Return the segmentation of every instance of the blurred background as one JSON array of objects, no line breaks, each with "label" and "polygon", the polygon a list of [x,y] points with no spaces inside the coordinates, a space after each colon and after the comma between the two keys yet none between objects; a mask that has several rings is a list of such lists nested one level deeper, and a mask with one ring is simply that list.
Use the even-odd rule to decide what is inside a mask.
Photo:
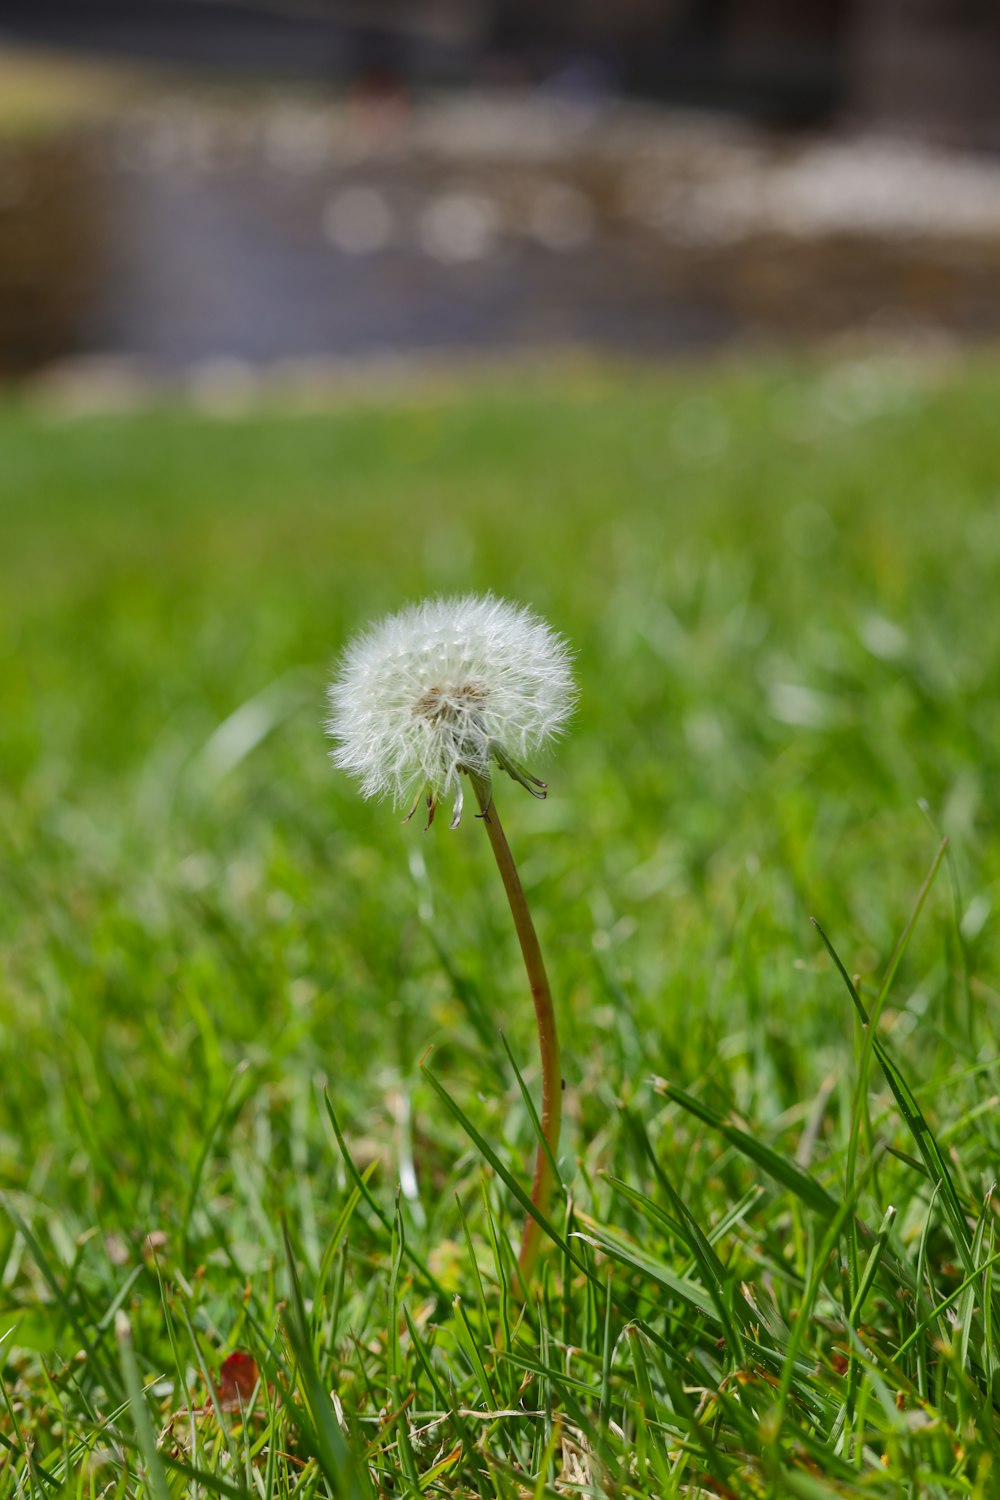
[{"label": "blurred background", "polygon": [[1000,8],[990,0],[623,0],[261,0],[5,0],[0,15],[0,376],[121,391],[180,378],[224,402],[266,372],[307,387],[346,364],[575,349],[654,356],[747,344],[763,347],[870,338],[921,344],[988,338],[1000,332]]}]

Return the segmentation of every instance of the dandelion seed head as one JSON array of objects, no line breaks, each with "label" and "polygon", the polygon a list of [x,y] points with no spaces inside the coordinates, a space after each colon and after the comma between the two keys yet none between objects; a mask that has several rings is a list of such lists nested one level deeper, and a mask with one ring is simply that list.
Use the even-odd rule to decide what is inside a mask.
[{"label": "dandelion seed head", "polygon": [[387,617],[356,636],[347,647],[329,692],[330,713],[325,727],[335,742],[333,762],[357,778],[364,796],[390,796],[400,806],[426,790],[432,808],[440,796],[456,798],[456,819],[461,807],[461,773],[468,772],[488,782],[492,761],[513,772],[564,727],[575,702],[570,650],[565,641],[531,610],[490,595],[429,599]]}]

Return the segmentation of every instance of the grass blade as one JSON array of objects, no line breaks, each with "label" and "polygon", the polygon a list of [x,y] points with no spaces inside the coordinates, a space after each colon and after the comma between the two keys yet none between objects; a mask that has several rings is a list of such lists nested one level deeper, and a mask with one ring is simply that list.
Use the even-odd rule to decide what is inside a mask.
[{"label": "grass blade", "polygon": [[124,1312],[119,1310],[115,1319],[115,1329],[125,1388],[129,1401],[129,1413],[132,1419],[138,1446],[145,1464],[149,1488],[154,1500],[173,1500],[155,1437],[143,1388],[139,1376],[132,1340],[131,1326]]}]

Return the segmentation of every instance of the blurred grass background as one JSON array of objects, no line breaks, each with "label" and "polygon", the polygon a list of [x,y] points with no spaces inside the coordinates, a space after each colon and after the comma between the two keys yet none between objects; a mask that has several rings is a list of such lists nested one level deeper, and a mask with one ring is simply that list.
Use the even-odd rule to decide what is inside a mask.
[{"label": "blurred grass background", "polygon": [[[574,369],[437,384],[317,413],[265,405],[215,417],[180,405],[80,418],[11,400],[0,412],[0,1047],[0,1178],[51,1253],[98,1306],[124,1265],[136,1266],[135,1316],[156,1351],[159,1297],[141,1278],[146,1235],[197,1285],[206,1337],[223,1349],[239,1324],[244,1277],[269,1277],[286,1210],[310,1264],[318,1259],[341,1188],[315,1085],[325,1079],[361,1163],[379,1158],[378,1194],[415,1175],[412,1231],[443,1266],[460,1231],[450,1190],[479,1168],[417,1071],[426,1047],[454,1096],[518,1165],[530,1159],[531,1132],[495,1031],[500,1023],[533,1080],[533,1026],[508,918],[479,828],[402,828],[391,808],[363,803],[325,758],[323,689],[339,647],[360,623],[427,593],[488,590],[529,603],[575,644],[581,692],[578,718],[546,768],[551,799],[537,806],[512,785],[497,790],[549,961],[564,1033],[568,1107],[563,1152],[594,1174],[620,1157],[618,1102],[667,1119],[648,1082],[657,1074],[745,1118],[790,1156],[819,1093],[833,1091],[820,1136],[835,1154],[845,1131],[853,1052],[851,1009],[807,919],[818,915],[853,973],[876,985],[938,843],[917,799],[949,834],[961,889],[957,912],[942,876],[902,965],[883,1023],[933,1119],[956,1127],[995,1089],[997,990],[1000,486],[996,430],[1000,369],[995,359],[932,364],[861,355],[837,362],[648,372]],[[33,1351],[72,1353],[64,1312],[13,1235],[6,1243],[0,1303],[28,1384]],[[730,1200],[703,1132],[667,1129],[681,1180],[709,1217]],[[972,1128],[974,1162],[998,1145],[988,1112]]]}]

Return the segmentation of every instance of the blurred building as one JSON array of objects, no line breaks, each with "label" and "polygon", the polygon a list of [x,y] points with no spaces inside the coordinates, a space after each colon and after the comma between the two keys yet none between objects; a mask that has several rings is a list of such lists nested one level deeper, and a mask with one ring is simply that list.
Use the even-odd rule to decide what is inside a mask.
[{"label": "blurred building", "polygon": [[134,54],[219,69],[292,74],[340,82],[369,78],[451,83],[494,81],[555,84],[569,90],[622,91],[689,106],[735,110],[778,123],[815,124],[842,115],[983,145],[1000,145],[1000,4],[995,0],[752,0],[508,0],[3,0],[0,34],[102,52]]},{"label": "blurred building", "polygon": [[622,90],[689,106],[731,109],[787,123],[812,122],[828,117],[844,95],[844,62],[848,24],[848,0],[815,0],[807,6],[792,0],[621,0],[612,7],[597,0],[543,0],[496,0],[491,41],[499,52],[523,58],[530,65],[557,68],[570,59],[604,65],[608,78]]},{"label": "blurred building", "polygon": [[[736,339],[817,339],[903,328],[907,337],[995,338],[1000,328],[1000,164],[985,153],[1000,146],[1000,0],[488,0],[0,0],[0,378],[95,358],[162,373],[212,369],[238,394],[251,369],[300,363],[517,348],[606,348],[653,354],[722,346]],[[82,56],[148,60],[154,68],[80,67]],[[794,141],[743,123],[801,129]],[[736,122],[694,118],[697,109],[738,116]],[[17,123],[29,95],[36,128]],[[252,87],[217,88],[226,77]]]},{"label": "blurred building", "polygon": [[848,101],[853,110],[870,123],[953,143],[1000,149],[1000,5],[994,0],[857,0],[851,11],[847,60]]}]

